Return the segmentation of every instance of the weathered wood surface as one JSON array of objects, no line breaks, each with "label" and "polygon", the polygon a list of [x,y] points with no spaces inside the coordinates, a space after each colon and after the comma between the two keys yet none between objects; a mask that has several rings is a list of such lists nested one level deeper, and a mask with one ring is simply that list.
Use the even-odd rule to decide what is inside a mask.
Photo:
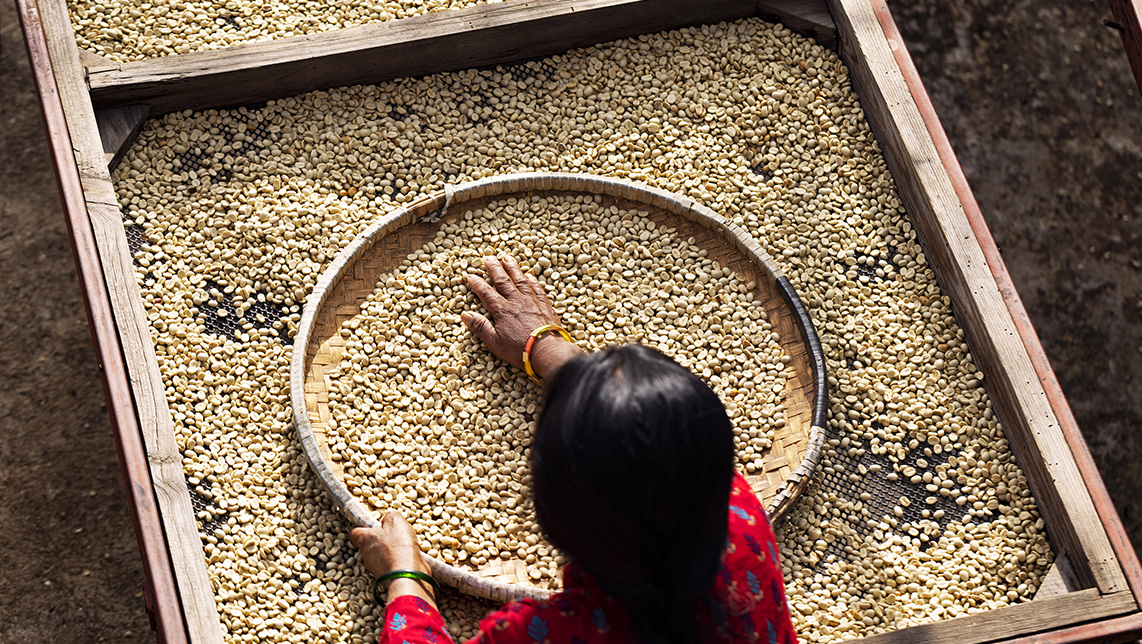
[{"label": "weathered wood surface", "polygon": [[72,91],[76,80],[57,75],[51,60],[66,54],[67,39],[61,40],[57,22],[45,24],[35,0],[16,0],[46,127],[88,316],[88,321],[103,381],[127,493],[133,509],[133,520],[145,575],[144,586],[148,613],[156,629],[166,642],[186,642],[176,588],[162,530],[162,519],[149,478],[149,466],[136,419],[132,396],[122,355],[116,343],[108,340],[116,337],[114,317],[104,282],[92,230],[87,217],[84,189],[69,135],[65,105],[73,105],[84,93]]},{"label": "weathered wood surface", "polygon": [[830,0],[843,58],[848,65],[867,116],[882,147],[912,221],[942,287],[955,303],[957,318],[964,329],[978,366],[987,377],[988,390],[1004,424],[1010,443],[1032,487],[1053,538],[1070,554],[1080,582],[1109,594],[1126,589],[1126,582],[1068,445],[969,222],[915,102],[911,96],[870,0]]},{"label": "weathered wood surface", "polygon": [[885,34],[892,45],[893,54],[937,148],[941,161],[951,180],[962,207],[1010,313],[1015,327],[1032,362],[1039,382],[1056,417],[1107,534],[1119,565],[1137,599],[1142,603],[1142,566],[1112,502],[1060,385],[982,214],[908,51],[884,0],[875,0],[874,6]]},{"label": "weathered wood surface", "polygon": [[155,115],[177,110],[226,107],[284,97],[318,89],[464,69],[546,55],[617,39],[695,24],[708,23],[767,13],[783,17],[828,36],[832,29],[820,2],[805,0],[704,0],[514,0],[502,3],[432,13],[404,19],[279,40],[121,64],[111,68],[102,65],[88,69],[88,81],[96,108],[148,103]]},{"label": "weathered wood surface", "polygon": [[1142,0],[1108,0],[1112,12],[1114,25],[1119,30],[1124,46],[1126,54],[1140,91],[1142,91]]},{"label": "weathered wood surface", "polygon": [[1068,593],[1077,591],[1082,589],[1075,575],[1073,568],[1066,553],[1060,553],[1044,578],[1040,581],[1040,585],[1034,596],[1035,600],[1062,595]]},{"label": "weathered wood surface", "polygon": [[836,24],[824,0],[770,0],[759,4],[758,15],[763,18],[778,22],[796,32],[813,38],[827,47],[836,48]]},{"label": "weathered wood surface", "polygon": [[102,145],[109,170],[114,168],[125,154],[141,130],[150,111],[149,107],[145,105],[134,105],[116,108],[95,111],[95,116]]},{"label": "weathered wood surface", "polygon": [[118,64],[111,60],[98,54],[82,49],[78,49],[78,54],[79,60],[84,72],[84,81],[89,73],[96,70],[109,70],[118,68]]},{"label": "weathered wood surface", "polygon": [[1134,613],[1119,617],[1112,617],[1076,626],[1057,629],[1049,632],[1014,638],[1006,640],[1003,644],[1107,644],[1137,642],[1142,636],[1142,613]]},{"label": "weathered wood surface", "polygon": [[1113,616],[1126,614],[1137,609],[1133,595],[1127,591],[1103,595],[1093,588],[930,624],[920,625],[855,640],[861,644],[914,644],[921,641],[927,644],[983,644],[1093,621]]},{"label": "weathered wood surface", "polygon": [[[117,360],[116,383],[107,383],[122,443],[142,441],[147,461],[136,464],[137,454],[123,460],[129,488],[145,499],[142,506],[136,502],[141,549],[154,590],[156,628],[165,642],[222,643],[222,632],[178,448],[153,345],[106,160],[95,113],[83,83],[83,71],[64,0],[39,0],[38,7],[50,54],[50,64],[65,120],[52,138],[70,138],[71,156],[57,167],[62,176],[74,166],[82,191],[66,204],[77,248],[82,242],[84,260],[80,266],[94,318],[98,298],[100,320],[93,326],[98,350]],[[157,512],[161,525],[154,522],[148,512]]]}]

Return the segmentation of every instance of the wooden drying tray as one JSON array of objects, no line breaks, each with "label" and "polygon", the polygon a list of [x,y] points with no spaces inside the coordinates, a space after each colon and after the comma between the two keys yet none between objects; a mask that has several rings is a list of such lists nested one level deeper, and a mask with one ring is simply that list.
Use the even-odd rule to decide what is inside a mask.
[{"label": "wooden drying tray", "polygon": [[[146,573],[146,600],[161,642],[222,642],[222,635],[151,338],[107,165],[127,144],[147,113],[237,105],[319,88],[519,60],[636,34],[748,16],[771,18],[838,49],[938,281],[951,300],[1011,445],[1037,499],[1060,560],[1068,559],[1074,574],[1039,593],[1070,591],[1061,596],[867,638],[876,642],[930,640],[968,644],[1001,641],[1066,642],[1127,641],[1142,636],[1142,570],[884,1],[878,0],[519,0],[318,35],[122,65],[78,51],[64,0],[17,0],[62,194],[120,453]],[[1137,15],[1137,0],[1123,6]]]}]

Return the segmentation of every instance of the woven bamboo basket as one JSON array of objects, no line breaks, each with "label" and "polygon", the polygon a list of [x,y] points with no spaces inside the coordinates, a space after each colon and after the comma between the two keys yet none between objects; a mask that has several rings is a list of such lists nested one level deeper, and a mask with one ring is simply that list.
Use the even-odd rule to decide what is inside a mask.
[{"label": "woven bamboo basket", "polygon": [[[764,455],[765,469],[746,477],[776,523],[781,520],[808,482],[818,462],[825,437],[826,379],[823,354],[813,325],[794,290],[777,265],[748,234],[709,209],[679,195],[627,181],[581,174],[528,173],[499,176],[446,188],[400,208],[371,225],[329,265],[309,297],[298,328],[291,366],[291,396],[298,435],[310,464],[344,513],[358,525],[377,525],[380,519],[345,486],[340,466],[328,448],[330,374],[338,369],[346,347],[339,331],[342,322],[357,315],[380,275],[398,266],[404,257],[430,240],[450,214],[484,206],[493,199],[509,195],[593,194],[622,207],[637,207],[658,224],[674,227],[681,238],[690,237],[716,261],[756,284],[754,295],[761,300],[791,362],[786,369],[785,424],[776,428],[771,450]],[[472,595],[500,601],[523,597],[544,598],[551,592],[531,585],[522,560],[494,560],[475,571],[430,559],[434,575],[442,582]]]}]

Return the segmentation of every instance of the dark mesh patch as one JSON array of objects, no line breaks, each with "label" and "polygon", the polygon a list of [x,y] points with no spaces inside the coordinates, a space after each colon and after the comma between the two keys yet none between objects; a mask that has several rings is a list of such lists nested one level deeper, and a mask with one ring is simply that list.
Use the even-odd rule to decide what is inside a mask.
[{"label": "dark mesh patch", "polygon": [[761,177],[766,182],[771,180],[775,175],[767,169],[764,164],[756,164],[750,168],[753,175]]},{"label": "dark mesh patch", "polygon": [[300,590],[304,585],[297,575],[293,575],[283,580],[289,589],[289,592],[295,597],[300,597],[301,595]]},{"label": "dark mesh patch", "polygon": [[129,251],[133,258],[137,256],[144,242],[143,227],[129,222],[125,226],[125,232]]},{"label": "dark mesh patch", "polygon": [[225,25],[229,25],[239,30],[243,29],[243,27],[238,20],[238,19],[231,15],[219,15],[215,20],[224,24]]},{"label": "dark mesh patch", "polygon": [[[920,550],[926,550],[936,543],[948,524],[960,521],[969,509],[967,505],[957,505],[952,497],[928,491],[924,483],[914,484],[901,472],[897,472],[898,481],[889,480],[886,476],[896,470],[891,459],[867,451],[861,456],[850,455],[848,447],[834,447],[835,457],[824,456],[821,466],[823,475],[822,490],[842,500],[854,503],[860,502],[868,513],[868,517],[856,512],[829,519],[843,521],[857,534],[871,543],[879,524],[883,522],[889,525],[882,533],[906,535],[920,541]],[[899,462],[899,467],[912,466],[920,476],[927,472],[936,473],[935,467],[944,460],[941,455],[925,456],[923,444],[908,453],[904,460]],[[816,568],[817,573],[823,571],[831,555],[833,559],[848,559],[855,554],[844,542],[834,541],[829,544]],[[869,468],[874,465],[880,465],[881,472],[859,475],[860,465]],[[841,439],[840,434],[830,429],[828,439]],[[944,510],[944,515],[938,519],[933,516],[937,510]],[[917,462],[924,457],[928,464],[922,468]],[[899,505],[903,511],[901,516],[895,515],[895,509]],[[899,502],[903,496],[910,504],[906,507]],[[925,503],[928,497],[934,497],[936,501],[932,504]],[[861,501],[861,495],[867,493],[870,497]],[[927,531],[920,525],[921,520],[928,526]],[[929,517],[922,516],[924,509],[929,511]],[[881,429],[877,423],[873,423],[873,429]],[[931,528],[933,524],[938,525],[938,530]]]},{"label": "dark mesh patch", "polygon": [[885,257],[856,251],[853,256],[857,261],[856,265],[850,266],[842,261],[838,262],[839,270],[842,274],[853,270],[859,275],[864,275],[874,280],[882,281],[886,278],[877,275],[876,271],[879,267],[886,276],[890,272],[900,272],[900,267],[896,259],[898,253],[895,245],[889,244],[886,248]]},{"label": "dark mesh patch", "polygon": [[[204,495],[203,491],[212,492],[212,485],[208,480],[204,480],[197,486],[188,485],[193,510],[199,525],[199,532],[203,535],[212,535],[219,529],[225,525],[229,516],[228,512],[224,511],[211,499]],[[198,516],[203,511],[209,512],[212,517],[210,520],[205,520]]]},{"label": "dark mesh patch", "polygon": [[547,58],[538,58],[499,66],[495,68],[507,74],[518,83],[525,83],[532,82],[536,84],[543,84],[552,80],[557,73],[557,69]]},{"label": "dark mesh patch", "polygon": [[[267,104],[263,102],[249,105],[231,111],[231,117],[247,124],[242,141],[236,140],[236,127],[228,127],[221,130],[221,134],[210,138],[212,142],[216,142],[220,146],[229,145],[233,151],[230,155],[235,158],[251,147],[270,136],[269,121],[259,118],[258,110]],[[201,181],[209,176],[211,182],[227,182],[233,177],[233,168],[229,168],[214,159],[217,153],[208,156],[206,151],[207,147],[204,143],[190,144],[186,152],[174,155],[173,164],[175,169],[181,171],[196,171]],[[187,190],[192,193],[195,189],[191,187]]]},{"label": "dark mesh patch", "polygon": [[389,117],[396,121],[402,121],[409,115],[409,111],[402,105],[392,105],[389,112]]},{"label": "dark mesh patch", "polygon": [[[518,84],[540,87],[550,82],[556,76],[557,68],[546,58],[536,58],[509,64],[490,65],[478,68],[479,71],[495,71],[509,76]],[[468,88],[468,94],[472,101],[474,107],[469,112],[469,123],[478,124],[487,122],[492,114],[498,101],[493,102],[487,93],[479,92],[474,88]]]},{"label": "dark mesh patch", "polygon": [[[238,317],[235,304],[229,295],[197,308],[196,313],[208,333],[237,340],[236,333],[248,323],[254,328],[273,329],[284,344],[291,344],[287,326],[282,319],[285,314],[282,306],[271,302],[266,293],[254,294],[255,302],[242,317]],[[236,139],[237,127],[227,127],[220,136],[211,138],[221,145],[229,144],[233,150],[230,156],[237,158],[247,149],[270,137],[269,122],[257,111],[267,106],[265,101],[232,110],[230,116],[247,125],[241,141]],[[185,153],[176,155],[173,162],[177,169],[197,171],[201,181],[229,181],[233,175],[233,169],[216,163],[211,155],[207,155],[205,145],[191,145]],[[125,218],[124,228],[129,250],[138,268],[138,255],[149,246],[143,226]],[[212,288],[222,292],[222,286],[214,281],[208,281],[205,288],[208,293]],[[143,284],[152,278],[149,272],[142,275]],[[188,192],[195,192],[194,186],[189,186]],[[162,258],[153,261],[161,264]]]},{"label": "dark mesh patch", "polygon": [[285,344],[292,344],[292,340],[288,335],[288,328],[283,319],[286,314],[283,306],[261,298],[246,311],[245,315],[239,317],[232,296],[225,294],[223,285],[213,281],[207,281],[204,289],[209,295],[213,292],[222,293],[222,298],[208,301],[196,309],[207,333],[231,339],[237,339],[239,332],[243,330],[248,322],[254,328],[270,329],[276,331],[278,337]]}]

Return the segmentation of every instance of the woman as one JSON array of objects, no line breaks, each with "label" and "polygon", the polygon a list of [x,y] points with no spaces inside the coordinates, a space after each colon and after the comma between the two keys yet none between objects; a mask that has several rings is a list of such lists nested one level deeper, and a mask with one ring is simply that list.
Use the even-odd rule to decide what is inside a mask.
[{"label": "woman", "polygon": [[[787,609],[773,534],[763,508],[733,466],[735,457],[731,424],[717,395],[697,377],[659,352],[635,344],[587,354],[570,342],[535,277],[522,272],[512,257],[486,259],[488,281],[472,275],[469,283],[493,318],[466,311],[461,320],[498,356],[549,383],[547,398],[530,451],[536,517],[549,539],[570,561],[563,570],[563,591],[546,601],[516,600],[481,621],[481,642],[639,642],[647,644],[682,642],[753,642],[795,644],[796,638]],[[434,589],[412,527],[395,511],[384,516],[380,529],[355,528],[350,535],[369,571],[389,584],[382,643],[450,641],[435,604]]]}]

